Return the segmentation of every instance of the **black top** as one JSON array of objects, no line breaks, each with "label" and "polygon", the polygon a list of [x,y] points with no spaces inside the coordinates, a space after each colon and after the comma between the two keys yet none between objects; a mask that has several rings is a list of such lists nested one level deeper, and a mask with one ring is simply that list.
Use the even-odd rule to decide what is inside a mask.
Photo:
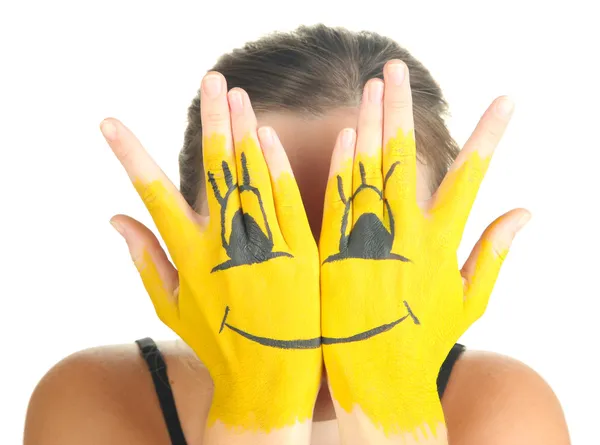
[{"label": "black top", "polygon": [[[171,439],[172,445],[187,445],[183,432],[176,407],[171,387],[168,378],[166,364],[162,355],[154,341],[150,338],[145,338],[136,341],[140,349],[142,355],[147,364],[152,377],[158,399],[169,434]],[[456,344],[451,350],[441,367],[437,380],[438,394],[442,397],[446,388],[453,366],[465,349],[462,344]]]}]

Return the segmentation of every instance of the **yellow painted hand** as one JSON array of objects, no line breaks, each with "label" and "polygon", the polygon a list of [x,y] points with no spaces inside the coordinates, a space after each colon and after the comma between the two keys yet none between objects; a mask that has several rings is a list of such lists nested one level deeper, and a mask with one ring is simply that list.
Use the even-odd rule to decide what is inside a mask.
[{"label": "yellow painted hand", "polygon": [[508,119],[491,109],[478,130],[430,203],[419,207],[416,192],[417,163],[409,84],[394,82],[393,66],[387,66],[384,98],[383,82],[377,79],[367,85],[359,119],[356,149],[352,130],[344,130],[334,151],[330,177],[326,193],[323,226],[320,242],[323,350],[333,400],[346,412],[360,411],[375,427],[386,435],[419,433],[416,438],[435,432],[444,421],[436,386],[436,381],[440,367],[452,346],[471,324],[483,314],[508,246],[493,243],[491,236],[483,236],[462,272],[458,265],[457,251],[469,213],[495,144],[488,131],[495,122],[496,130],[503,129]]},{"label": "yellow painted hand", "polygon": [[[208,369],[215,384],[215,391],[209,421],[250,430],[268,431],[310,419],[319,385],[321,365],[318,251],[305,216],[299,192],[283,150],[272,130],[264,129],[259,143],[255,117],[245,92],[236,90],[232,112],[232,130],[230,124],[227,96],[223,94],[216,97],[203,94],[204,165],[210,218],[200,217],[185,202],[180,194],[148,156],[135,138],[122,124],[112,120],[118,134],[111,146],[125,167],[157,227],[177,268],[177,289],[170,273],[162,272],[166,259],[156,242],[154,248],[145,248],[133,257],[160,319],[188,343]],[[214,118],[220,115],[226,116],[222,121]]]}]

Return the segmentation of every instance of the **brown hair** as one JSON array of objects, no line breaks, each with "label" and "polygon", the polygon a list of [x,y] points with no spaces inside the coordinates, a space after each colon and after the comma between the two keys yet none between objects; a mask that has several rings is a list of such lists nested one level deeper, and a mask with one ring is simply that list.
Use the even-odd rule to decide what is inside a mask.
[{"label": "brown hair", "polygon": [[[212,69],[223,74],[230,88],[238,87],[247,91],[256,113],[282,111],[323,115],[332,109],[359,105],[365,83],[373,77],[383,78],[383,67],[390,59],[400,59],[408,65],[413,101],[413,109],[418,159],[431,170],[431,191],[438,187],[459,150],[444,122],[448,107],[440,88],[427,69],[406,50],[390,39],[371,32],[354,32],[341,28],[333,28],[321,25],[302,26],[291,32],[276,32],[249,43],[221,57]],[[196,200],[205,187],[202,152],[202,133],[200,117],[200,93],[198,92],[188,110],[188,124],[179,158],[180,170],[180,190],[191,207],[196,207]]]}]

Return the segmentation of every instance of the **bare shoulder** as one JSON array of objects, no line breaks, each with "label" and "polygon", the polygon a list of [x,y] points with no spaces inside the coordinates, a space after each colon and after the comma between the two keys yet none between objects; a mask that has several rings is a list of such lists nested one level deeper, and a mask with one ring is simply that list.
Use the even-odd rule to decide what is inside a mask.
[{"label": "bare shoulder", "polygon": [[540,375],[520,361],[495,353],[467,350],[457,362],[453,369],[443,400],[444,411],[446,416],[451,445],[505,445],[509,444],[548,445],[566,445],[570,444],[568,431],[561,405],[553,391]]},{"label": "bare shoulder", "polygon": [[[136,344],[132,344],[97,347],[75,353],[62,360],[49,370],[36,387],[30,399],[26,420],[24,445],[115,444],[169,445],[170,441],[154,389],[152,378]],[[208,373],[190,349],[179,342],[166,342],[158,344],[167,364],[169,380],[174,392],[178,410],[189,444],[197,443],[202,434],[202,422],[198,422],[207,411],[212,393],[212,385]],[[195,418],[195,422],[187,422],[185,418]]]}]

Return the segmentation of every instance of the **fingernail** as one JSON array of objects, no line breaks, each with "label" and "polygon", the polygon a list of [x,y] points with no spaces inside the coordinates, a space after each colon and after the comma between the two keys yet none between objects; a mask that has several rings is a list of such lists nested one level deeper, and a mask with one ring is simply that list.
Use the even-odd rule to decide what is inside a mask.
[{"label": "fingernail", "polygon": [[118,231],[121,236],[125,237],[125,230],[123,226],[117,222],[112,220],[110,220],[110,224]]},{"label": "fingernail", "polygon": [[376,104],[382,104],[384,84],[380,81],[372,81],[369,87],[369,94],[368,94],[370,102]]},{"label": "fingernail", "polygon": [[517,231],[521,230],[529,221],[531,218],[531,213],[527,212],[517,221],[516,226]]},{"label": "fingernail", "polygon": [[514,104],[511,99],[507,98],[509,97],[505,97],[501,99],[497,103],[496,107],[497,113],[502,117],[508,117],[512,112],[514,108]]},{"label": "fingernail", "polygon": [[229,100],[231,109],[233,113],[240,114],[243,112],[244,107],[242,93],[237,90],[233,90],[229,92]]},{"label": "fingernail", "polygon": [[343,131],[342,138],[342,143],[343,147],[349,149],[353,147],[354,141],[354,131],[351,129],[346,129]]},{"label": "fingernail", "polygon": [[117,136],[117,130],[115,125],[110,122],[105,120],[101,123],[100,128],[103,135],[108,141],[112,141],[116,140]]},{"label": "fingernail", "polygon": [[221,77],[217,74],[209,74],[204,78],[203,83],[203,88],[206,95],[210,98],[216,98],[221,93],[222,87],[222,81]]},{"label": "fingernail", "polygon": [[274,138],[273,131],[270,127],[264,127],[260,129],[260,138],[262,143],[270,147],[273,146],[274,142]]},{"label": "fingernail", "polygon": [[389,71],[390,77],[394,85],[399,86],[402,84],[405,78],[406,68],[404,63],[398,62],[389,65]]}]

